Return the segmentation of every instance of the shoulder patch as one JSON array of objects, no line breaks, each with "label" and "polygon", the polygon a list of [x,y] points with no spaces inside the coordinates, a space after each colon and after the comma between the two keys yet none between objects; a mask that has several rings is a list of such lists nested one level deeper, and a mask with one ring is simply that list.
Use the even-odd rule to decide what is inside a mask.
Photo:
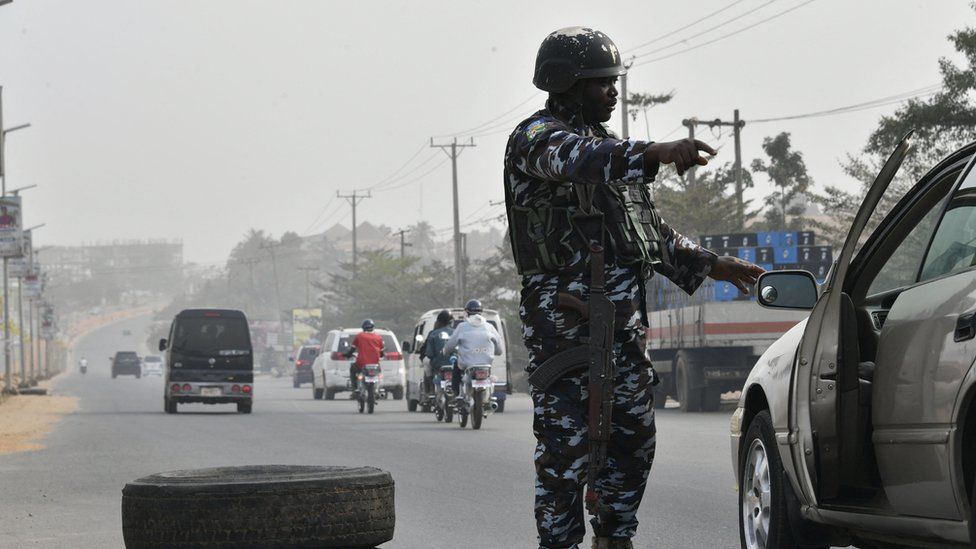
[{"label": "shoulder patch", "polygon": [[528,139],[531,140],[545,129],[546,125],[545,121],[542,119],[538,119],[538,120],[531,122],[525,130],[525,134]]}]

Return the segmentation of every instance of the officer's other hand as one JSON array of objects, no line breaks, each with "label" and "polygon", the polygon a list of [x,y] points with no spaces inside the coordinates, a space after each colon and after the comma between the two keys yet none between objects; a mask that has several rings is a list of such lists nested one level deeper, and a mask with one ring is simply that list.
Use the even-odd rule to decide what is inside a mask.
[{"label": "officer's other hand", "polygon": [[708,276],[715,280],[731,282],[744,294],[749,294],[751,289],[756,283],[759,276],[766,271],[757,265],[735,257],[725,256],[721,256],[717,258],[716,262]]},{"label": "officer's other hand", "polygon": [[686,138],[677,141],[654,143],[647,147],[644,153],[645,162],[649,161],[664,164],[673,163],[679,175],[683,175],[686,170],[693,166],[698,165],[702,166],[707,165],[708,159],[700,155],[700,152],[705,152],[712,156],[716,155],[717,151],[707,144],[699,140]]}]

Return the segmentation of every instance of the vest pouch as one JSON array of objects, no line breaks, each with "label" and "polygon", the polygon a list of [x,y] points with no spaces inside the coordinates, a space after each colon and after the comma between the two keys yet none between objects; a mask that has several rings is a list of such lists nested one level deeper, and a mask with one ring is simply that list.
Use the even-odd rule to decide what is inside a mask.
[{"label": "vest pouch", "polygon": [[606,213],[607,223],[607,232],[617,261],[626,265],[638,263],[653,265],[666,259],[659,228],[660,220],[654,211],[648,196],[643,195],[641,186],[629,185],[609,185],[601,188],[602,192],[598,193],[597,200]]},{"label": "vest pouch", "polygon": [[520,206],[511,206],[510,211],[511,226],[510,234],[516,266],[521,275],[527,275],[558,272],[562,273],[580,269],[582,261],[573,266],[573,261],[576,255],[583,247],[583,241],[574,228],[569,208],[550,207],[537,209]]}]

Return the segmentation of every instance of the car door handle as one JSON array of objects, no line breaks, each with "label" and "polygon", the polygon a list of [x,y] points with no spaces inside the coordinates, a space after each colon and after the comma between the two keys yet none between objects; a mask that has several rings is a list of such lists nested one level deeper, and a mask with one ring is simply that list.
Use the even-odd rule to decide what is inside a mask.
[{"label": "car door handle", "polygon": [[954,333],[954,341],[959,342],[972,339],[976,336],[976,312],[972,312],[961,315],[958,317]]}]

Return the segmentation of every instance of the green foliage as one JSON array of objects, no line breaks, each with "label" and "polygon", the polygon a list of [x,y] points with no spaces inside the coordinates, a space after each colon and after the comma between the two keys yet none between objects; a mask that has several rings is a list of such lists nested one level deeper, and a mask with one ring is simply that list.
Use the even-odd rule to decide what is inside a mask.
[{"label": "green foliage", "polygon": [[888,155],[910,130],[915,131],[912,142],[917,151],[906,162],[902,169],[916,179],[921,177],[928,168],[953,151],[973,139],[973,129],[976,125],[976,105],[971,101],[976,87],[976,29],[967,27],[949,36],[949,40],[964,58],[964,66],[959,67],[946,58],[940,58],[939,63],[942,79],[942,88],[931,96],[909,100],[892,115],[882,117],[868,141],[865,152],[869,156]]},{"label": "green foliage", "polygon": [[[744,228],[736,223],[736,200],[734,194],[729,190],[734,188],[735,179],[734,166],[731,162],[708,171],[698,168],[695,185],[689,185],[687,178],[677,176],[673,169],[663,169],[654,184],[654,202],[661,215],[681,233],[690,236],[719,233],[738,232]],[[752,176],[748,170],[743,169],[743,188],[752,187]],[[746,218],[756,213],[748,211],[750,201],[745,200]]]},{"label": "green foliage", "polygon": [[765,200],[767,208],[764,213],[765,220],[764,227],[769,230],[800,230],[806,227],[807,221],[803,218],[804,206],[799,202],[805,195],[812,182],[807,173],[807,169],[801,153],[792,148],[789,133],[783,132],[774,137],[765,137],[762,147],[769,160],[755,159],[752,163],[752,171],[765,173],[776,188]]}]

